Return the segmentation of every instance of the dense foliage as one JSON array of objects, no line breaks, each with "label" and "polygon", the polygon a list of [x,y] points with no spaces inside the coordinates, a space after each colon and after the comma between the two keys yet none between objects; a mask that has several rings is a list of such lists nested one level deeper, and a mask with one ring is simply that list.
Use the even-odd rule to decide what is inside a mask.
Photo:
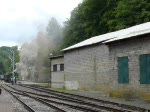
[{"label": "dense foliage", "polygon": [[109,28],[110,32],[111,31],[117,30],[129,27],[135,25],[150,21],[150,1],[148,0],[123,0],[121,1],[120,1],[115,10],[113,13],[113,17],[115,18],[109,20],[108,22]]},{"label": "dense foliage", "polygon": [[11,58],[12,60],[12,55],[11,51],[13,50],[15,54],[15,58],[14,56],[15,60],[14,61],[15,63],[19,62],[20,59],[19,54],[18,47],[17,46],[11,47],[2,46],[1,48],[0,46],[0,74],[7,74],[11,72],[12,72],[13,67],[12,69],[12,63]]},{"label": "dense foliage", "polygon": [[149,0],[82,0],[84,1],[80,4],[72,11],[70,19],[69,19],[65,22],[64,26],[63,39],[64,37],[63,47],[67,47],[89,38],[95,36],[109,32],[119,30],[125,28],[142,23],[150,21],[150,4]]}]

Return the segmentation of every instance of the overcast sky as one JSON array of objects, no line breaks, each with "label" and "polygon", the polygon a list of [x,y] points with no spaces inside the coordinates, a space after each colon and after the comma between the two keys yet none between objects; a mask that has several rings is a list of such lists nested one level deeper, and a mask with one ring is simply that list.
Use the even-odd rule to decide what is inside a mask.
[{"label": "overcast sky", "polygon": [[31,40],[36,34],[37,31],[45,25],[47,25],[48,21],[51,17],[55,17],[62,25],[63,23],[63,21],[70,17],[70,12],[83,0],[0,0],[0,46],[10,46],[19,45],[25,41]]}]

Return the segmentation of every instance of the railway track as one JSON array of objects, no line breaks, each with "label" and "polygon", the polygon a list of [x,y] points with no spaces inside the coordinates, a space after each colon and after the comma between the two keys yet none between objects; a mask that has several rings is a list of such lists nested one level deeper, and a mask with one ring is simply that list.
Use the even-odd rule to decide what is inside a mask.
[{"label": "railway track", "polygon": [[[51,95],[46,95],[34,93],[32,92],[22,91],[23,93],[35,95],[35,96],[39,97],[45,101],[57,104],[68,106],[71,108],[72,108],[83,111],[94,112],[108,111],[119,112],[148,112],[150,111],[142,108],[141,108],[125,105],[120,104],[112,102],[105,101],[97,99],[87,97],[78,95],[71,94],[69,93],[65,93],[51,90],[41,87],[35,86],[37,87],[26,85],[20,85],[26,88],[29,88],[38,91],[50,94]],[[59,101],[52,100],[48,98],[53,98],[58,100]],[[66,101],[71,103],[62,102],[60,101]],[[52,95],[54,96],[51,96]]]},{"label": "railway track", "polygon": [[25,103],[17,96],[5,88],[3,86],[3,89],[10,93],[13,97],[17,99],[24,107],[24,108],[30,112],[35,112],[35,110],[33,109]]},{"label": "railway track", "polygon": [[[27,88],[29,88],[39,91],[46,92],[50,94],[54,95],[68,99],[76,100],[81,102],[90,103],[94,106],[98,106],[94,104],[100,103],[107,104],[110,106],[114,106],[112,107],[108,107],[105,105],[101,107],[98,108],[103,108],[107,110],[111,110],[111,108],[113,111],[117,111],[115,112],[119,111],[134,112],[134,111],[137,112],[150,112],[150,110],[143,108],[138,107],[124,104],[116,103],[117,102],[106,101],[94,98],[88,97],[81,95],[74,94],[61,92],[45,88],[46,87],[42,87],[37,85],[21,85],[23,84],[19,85]],[[117,110],[114,110],[112,109],[116,109]]]},{"label": "railway track", "polygon": [[[42,99],[28,94],[24,92],[18,91],[14,91],[10,90],[7,88],[3,86],[3,89],[10,93],[13,97],[17,99],[24,107],[26,109],[30,112],[68,112],[68,110],[63,109],[58,106],[52,104],[46,101],[44,100],[46,99]],[[43,106],[44,106],[45,109],[43,109]],[[41,107],[42,107],[42,108],[38,108]],[[28,104],[27,102],[28,100]],[[36,105],[36,109],[35,107]]]},{"label": "railway track", "polygon": [[[48,106],[50,102],[52,106],[54,104],[66,106],[71,108],[75,110],[75,112],[105,112],[101,109],[98,109],[90,108],[86,106],[75,105],[66,103],[62,103],[58,101],[49,100],[46,98],[38,97],[40,96],[42,96],[38,94],[38,95],[34,93],[30,92],[26,92],[24,91],[18,90],[10,86],[7,87],[11,87],[9,88],[14,89],[12,90],[6,90],[12,93],[19,94],[20,95],[27,96],[36,100],[41,101],[43,102],[41,103],[48,103]],[[74,111],[69,111],[69,109],[65,111],[59,110],[57,108],[58,112],[72,112]],[[15,90],[16,91],[12,91],[14,90]]]}]

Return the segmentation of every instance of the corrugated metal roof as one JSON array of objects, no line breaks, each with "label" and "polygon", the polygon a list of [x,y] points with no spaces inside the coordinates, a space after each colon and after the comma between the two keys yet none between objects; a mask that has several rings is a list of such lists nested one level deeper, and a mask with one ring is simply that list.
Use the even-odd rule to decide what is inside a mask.
[{"label": "corrugated metal roof", "polygon": [[133,37],[140,35],[141,35],[145,34],[150,33],[150,22],[148,22],[143,24],[142,24],[131,27],[120,31],[124,34],[122,35],[118,35],[116,38],[110,39],[102,43],[107,43],[119,40]]},{"label": "corrugated metal roof", "polygon": [[63,55],[59,55],[57,56],[53,56],[48,59],[51,59],[64,57]]},{"label": "corrugated metal roof", "polygon": [[112,42],[114,41],[123,39],[132,37],[148,33],[150,33],[150,22],[146,22],[148,23],[145,23],[138,25],[125,29],[109,33],[97,36],[91,38],[86,40],[74,45],[64,49],[61,51],[65,51],[73,49],[78,48],[89,45],[92,45],[98,43],[105,43]]}]

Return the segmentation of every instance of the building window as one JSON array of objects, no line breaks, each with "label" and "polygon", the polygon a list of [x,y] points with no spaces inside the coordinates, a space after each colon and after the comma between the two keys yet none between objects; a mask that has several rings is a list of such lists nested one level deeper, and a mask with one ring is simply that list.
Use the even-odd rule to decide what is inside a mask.
[{"label": "building window", "polygon": [[53,66],[53,71],[57,71],[57,64],[56,64],[54,65]]},{"label": "building window", "polygon": [[64,64],[60,64],[60,71],[64,71]]},{"label": "building window", "polygon": [[121,84],[128,84],[129,82],[129,76],[128,63],[128,57],[127,56],[125,57],[118,57],[118,83]]},{"label": "building window", "polygon": [[150,84],[150,54],[142,54],[144,55],[140,55],[140,83],[143,84]]}]

